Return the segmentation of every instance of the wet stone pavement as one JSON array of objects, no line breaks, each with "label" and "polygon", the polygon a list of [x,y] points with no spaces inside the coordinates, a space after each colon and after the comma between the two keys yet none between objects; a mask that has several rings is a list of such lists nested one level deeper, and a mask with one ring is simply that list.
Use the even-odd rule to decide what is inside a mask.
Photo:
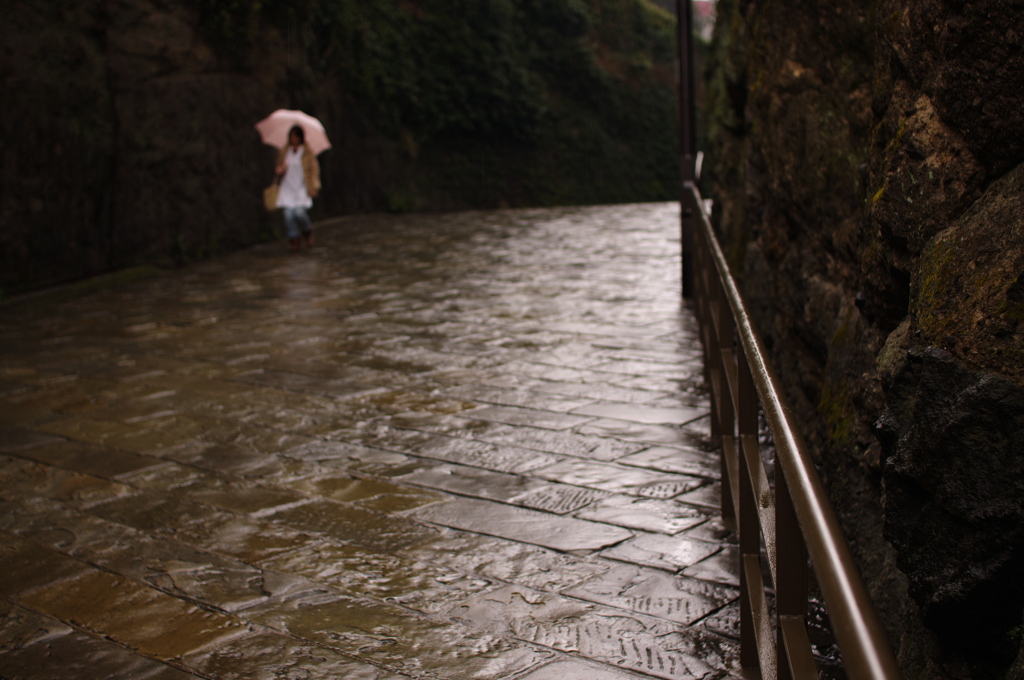
[{"label": "wet stone pavement", "polygon": [[723,678],[737,673],[735,550],[716,515],[719,493],[717,458],[707,451],[708,420],[694,318],[679,298],[678,204],[347,218],[319,228],[317,247],[292,256],[277,242],[123,286],[59,300],[47,297],[0,306],[0,678],[255,678],[621,680],[632,678]]}]

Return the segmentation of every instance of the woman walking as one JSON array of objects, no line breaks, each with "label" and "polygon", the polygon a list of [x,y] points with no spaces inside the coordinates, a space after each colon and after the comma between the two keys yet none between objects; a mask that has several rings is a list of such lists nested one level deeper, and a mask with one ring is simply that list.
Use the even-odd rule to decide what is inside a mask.
[{"label": "woman walking", "polygon": [[287,144],[280,149],[277,160],[276,172],[281,178],[276,206],[282,209],[285,227],[291,250],[297,252],[303,239],[307,247],[312,247],[313,243],[312,227],[308,212],[320,190],[320,168],[316,155],[305,141],[305,134],[302,126],[294,125],[289,131]]}]

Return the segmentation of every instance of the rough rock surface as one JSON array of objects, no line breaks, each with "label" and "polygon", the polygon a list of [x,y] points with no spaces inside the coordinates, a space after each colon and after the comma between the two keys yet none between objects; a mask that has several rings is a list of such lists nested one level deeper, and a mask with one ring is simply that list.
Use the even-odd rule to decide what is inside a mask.
[{"label": "rough rock surface", "polygon": [[888,406],[879,422],[888,459],[885,471],[886,536],[899,553],[899,567],[907,575],[926,621],[960,652],[970,655],[994,654],[1011,661],[1017,652],[1005,631],[1019,625],[1024,593],[1024,464],[1017,448],[1024,437],[1024,388],[1000,375],[969,370],[947,352],[934,348],[912,349],[888,391]]},{"label": "rough rock surface", "polygon": [[1024,314],[1024,64],[1024,1],[895,0],[763,3],[721,0],[708,74],[708,194],[716,200],[715,220],[799,417],[905,671],[911,677],[1004,677],[1017,657],[1024,606],[1020,593],[1024,471],[1020,464],[1024,346],[1019,326]]},{"label": "rough rock surface", "polygon": [[143,0],[112,2],[13,3],[0,33],[3,60],[0,66],[5,102],[0,116],[3,132],[3,191],[0,201],[0,250],[3,264],[0,286],[59,281],[153,258],[207,253],[252,242],[264,223],[259,204],[237,198],[257,194],[267,178],[251,170],[273,162],[250,128],[272,102],[255,78],[224,71],[196,31],[197,15],[183,4]]}]

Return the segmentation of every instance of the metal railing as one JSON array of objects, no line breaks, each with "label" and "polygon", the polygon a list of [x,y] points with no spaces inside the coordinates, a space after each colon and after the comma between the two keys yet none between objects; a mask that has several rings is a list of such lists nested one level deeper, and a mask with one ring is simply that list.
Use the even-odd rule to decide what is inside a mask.
[{"label": "metal railing", "polygon": [[[899,679],[898,667],[822,484],[800,434],[761,339],[754,326],[713,231],[694,181],[683,181],[683,220],[691,222],[694,299],[704,348],[706,382],[712,393],[712,436],[722,444],[722,517],[736,521],[740,556],[741,625],[740,660],[744,669],[759,669],[762,678],[802,679],[819,677],[805,625],[808,608],[808,556],[813,567],[849,677],[853,679]],[[775,443],[774,494],[757,442],[759,403]],[[761,564],[762,541],[775,600],[774,617],[770,609]]]}]

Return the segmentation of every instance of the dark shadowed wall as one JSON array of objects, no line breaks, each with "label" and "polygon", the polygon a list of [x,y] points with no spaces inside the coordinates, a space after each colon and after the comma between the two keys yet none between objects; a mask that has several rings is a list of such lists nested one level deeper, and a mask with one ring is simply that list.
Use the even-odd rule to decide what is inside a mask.
[{"label": "dark shadowed wall", "polygon": [[908,677],[1020,677],[1024,569],[1024,237],[1024,3],[1018,0],[747,1],[720,0],[709,77],[707,190],[718,201],[714,217],[798,413]]},{"label": "dark shadowed wall", "polygon": [[0,296],[139,263],[173,263],[208,257],[275,235],[279,221],[262,211],[259,195],[272,176],[273,151],[261,145],[252,125],[276,108],[301,108],[323,119],[335,146],[321,157],[325,189],[315,209],[317,217],[353,213],[673,199],[678,176],[674,133],[673,18],[645,0],[268,0],[259,3],[230,0],[17,0],[6,4],[0,31],[0,74],[4,101],[0,111]]}]

